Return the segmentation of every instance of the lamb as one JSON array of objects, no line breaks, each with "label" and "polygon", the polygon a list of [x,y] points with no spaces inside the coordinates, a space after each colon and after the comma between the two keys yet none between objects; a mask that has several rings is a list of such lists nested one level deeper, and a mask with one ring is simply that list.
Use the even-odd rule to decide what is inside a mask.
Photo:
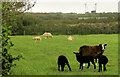
[{"label": "lamb", "polygon": [[104,53],[105,47],[106,46],[108,45],[106,44],[100,44],[97,46],[91,46],[85,45],[79,48],[79,53],[83,56],[92,56],[96,59],[96,63],[97,65],[97,60],[96,56],[101,53],[102,55]]},{"label": "lamb", "polygon": [[36,41],[39,40],[41,41],[42,40],[41,37],[33,37],[32,39]]},{"label": "lamb", "polygon": [[96,65],[95,65],[93,56],[83,56],[79,54],[81,53],[77,53],[73,52],[76,56],[77,61],[81,64],[80,65],[79,69],[81,69],[81,66],[83,71],[83,63],[88,63],[88,67],[86,68],[89,68],[90,64],[91,61],[94,66],[94,69],[96,69]]},{"label": "lamb", "polygon": [[65,64],[67,64],[68,67],[71,72],[71,68],[67,59],[64,55],[60,55],[58,58],[58,63],[57,61],[58,65],[58,71],[60,71],[60,67],[60,65],[62,70],[61,71],[64,71]]},{"label": "lamb", "polygon": [[53,35],[51,33],[45,32],[42,36],[46,37],[45,38],[45,39],[49,37],[53,38]]},{"label": "lamb", "polygon": [[66,39],[69,40],[73,40],[75,39],[71,36],[70,36]]},{"label": "lamb", "polygon": [[104,71],[106,71],[106,65],[108,62],[108,58],[104,55],[100,54],[98,55],[97,56],[99,65],[99,69],[98,72],[102,71],[102,65],[103,63]]}]

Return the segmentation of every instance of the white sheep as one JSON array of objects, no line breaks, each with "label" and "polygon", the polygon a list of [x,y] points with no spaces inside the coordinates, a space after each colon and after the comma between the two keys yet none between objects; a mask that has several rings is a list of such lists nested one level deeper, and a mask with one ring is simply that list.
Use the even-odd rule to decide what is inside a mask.
[{"label": "white sheep", "polygon": [[70,36],[66,39],[69,40],[73,40],[75,39],[71,36]]},{"label": "white sheep", "polygon": [[41,37],[33,37],[32,39],[36,41],[39,40],[41,41],[42,40]]},{"label": "white sheep", "polygon": [[46,37],[45,38],[45,39],[49,37],[52,38],[53,38],[53,35],[51,33],[45,32],[42,36]]}]

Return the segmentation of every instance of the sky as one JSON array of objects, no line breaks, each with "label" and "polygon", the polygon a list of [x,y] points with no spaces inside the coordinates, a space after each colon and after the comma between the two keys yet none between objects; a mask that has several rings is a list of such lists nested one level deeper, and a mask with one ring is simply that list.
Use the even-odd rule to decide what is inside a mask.
[{"label": "sky", "polygon": [[33,0],[37,2],[36,3],[34,7],[30,10],[28,11],[37,12],[47,12],[45,13],[53,12],[57,12],[68,13],[72,13],[70,12],[75,13],[85,13],[85,3],[86,5],[86,12],[92,12],[90,11],[95,10],[95,3],[97,4],[96,7],[96,11],[97,13],[104,12],[118,12],[118,3],[120,0]]}]

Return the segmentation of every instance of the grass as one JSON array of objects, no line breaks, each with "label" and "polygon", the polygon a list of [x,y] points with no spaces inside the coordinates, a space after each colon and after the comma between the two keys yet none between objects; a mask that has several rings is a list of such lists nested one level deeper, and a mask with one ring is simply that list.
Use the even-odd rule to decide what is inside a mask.
[{"label": "grass", "polygon": [[[102,34],[98,34],[100,35],[73,35],[74,39],[75,40],[69,41],[65,40],[69,37],[66,35],[62,35],[54,36],[53,39],[49,38],[46,39],[42,38],[42,41],[38,41],[36,42],[31,38],[35,36],[24,36],[11,36],[11,40],[13,41],[14,45],[15,46],[10,49],[10,53],[14,56],[18,56],[16,55],[21,54],[23,55],[25,59],[21,59],[20,61],[14,61],[17,65],[11,69],[11,74],[14,75],[118,75],[118,34],[112,34],[108,35]],[[106,55],[108,57],[109,61],[107,65],[107,71],[105,72],[98,72],[98,65],[96,70],[93,69],[93,65],[92,64],[88,70],[87,68],[87,63],[86,65],[83,69],[83,71],[79,70],[79,64],[76,60],[74,53],[73,55],[74,50],[76,52],[78,52],[79,47],[85,45],[93,45],[104,44],[107,43],[106,49],[104,53],[104,55]],[[68,59],[69,62],[72,69],[72,72],[69,71],[67,66],[65,66],[65,70],[66,71],[62,72],[57,71],[57,60],[59,55],[61,55],[61,54],[65,55]]]}]

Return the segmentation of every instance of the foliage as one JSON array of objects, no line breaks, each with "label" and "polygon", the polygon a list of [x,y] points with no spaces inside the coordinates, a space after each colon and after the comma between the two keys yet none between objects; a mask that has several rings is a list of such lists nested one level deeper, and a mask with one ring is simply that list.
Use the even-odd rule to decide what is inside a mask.
[{"label": "foliage", "polygon": [[23,35],[25,31],[26,36],[27,35],[40,35],[44,33],[45,32],[50,32],[55,35],[61,34],[63,35],[67,35],[72,34],[70,35],[79,34],[114,34],[118,33],[117,27],[118,28],[117,18],[118,20],[117,13],[107,13],[103,14],[105,13],[91,14],[91,12],[88,16],[88,14],[84,14],[68,13],[25,13],[25,14],[18,17],[17,20],[17,24],[18,28],[17,31],[15,31],[17,35]]},{"label": "foliage", "polygon": [[[21,55],[16,56],[18,57],[14,57],[9,53],[9,49],[13,46],[14,46],[14,45],[10,39],[10,36],[13,31],[16,31],[17,26],[16,21],[16,19],[17,15],[18,15],[26,10],[27,9],[23,10],[23,7],[27,5],[25,2],[2,2],[2,74],[3,76],[11,74],[9,72],[12,66],[15,66],[15,64],[13,64],[14,59],[15,60],[18,60],[23,56]],[[29,6],[28,9],[30,8]]]}]

